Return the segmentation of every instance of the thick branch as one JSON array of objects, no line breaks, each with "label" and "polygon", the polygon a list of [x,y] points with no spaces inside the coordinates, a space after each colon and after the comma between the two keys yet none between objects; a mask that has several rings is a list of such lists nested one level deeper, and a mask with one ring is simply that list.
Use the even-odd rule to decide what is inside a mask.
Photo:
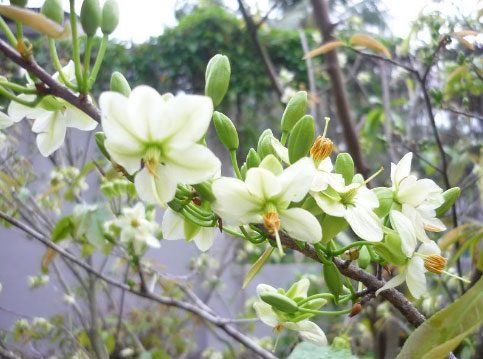
[{"label": "thick branch", "polygon": [[79,96],[57,81],[41,67],[37,63],[34,59],[28,60],[24,59],[18,52],[4,41],[0,39],[0,51],[8,58],[18,65],[36,76],[47,88],[41,92],[44,94],[49,94],[63,99],[84,112],[97,122],[100,122],[101,117],[100,112],[86,97]]},{"label": "thick branch", "polygon": [[222,318],[196,305],[178,300],[173,298],[162,296],[148,292],[142,292],[116,280],[106,276],[64,249],[51,241],[40,233],[14,218],[5,213],[0,212],[0,218],[8,222],[55,251],[70,261],[81,267],[89,273],[109,284],[120,289],[131,293],[137,296],[145,298],[164,305],[178,308],[189,312],[209,322],[252,351],[262,358],[275,359],[276,357],[268,351],[261,347],[251,339],[237,330],[229,324],[230,320]]}]

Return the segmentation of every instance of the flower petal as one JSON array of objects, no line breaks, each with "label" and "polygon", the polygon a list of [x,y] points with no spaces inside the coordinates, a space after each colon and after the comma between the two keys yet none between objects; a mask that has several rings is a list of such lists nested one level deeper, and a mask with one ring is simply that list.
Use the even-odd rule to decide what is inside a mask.
[{"label": "flower petal", "polygon": [[170,201],[174,198],[177,184],[175,179],[165,166],[158,165],[156,169],[156,177],[150,174],[146,167],[135,175],[135,184],[136,190],[140,198],[149,203],[156,203],[164,207]]},{"label": "flower petal", "polygon": [[184,234],[184,219],[181,215],[174,211],[169,207],[164,213],[162,221],[161,228],[163,234],[163,238],[167,240],[173,240],[184,239],[185,235]]},{"label": "flower petal", "polygon": [[204,252],[210,249],[214,242],[215,234],[215,229],[211,227],[201,227],[197,234],[195,235],[193,239],[196,245],[199,250]]},{"label": "flower petal", "polygon": [[392,278],[388,281],[380,288],[375,292],[376,296],[381,292],[388,289],[394,288],[400,285],[405,281],[406,277],[406,268],[401,268],[401,272]]},{"label": "flower petal", "polygon": [[327,345],[327,339],[324,332],[322,330],[318,325],[308,320],[304,320],[296,323],[289,322],[285,322],[284,325],[287,329],[298,331],[302,338],[307,341],[311,342],[315,344],[323,346]]},{"label": "flower petal", "polygon": [[14,122],[10,117],[5,114],[1,112],[0,113],[0,130],[4,129],[12,125]]},{"label": "flower petal", "polygon": [[262,199],[267,200],[272,198],[281,193],[282,187],[277,177],[271,172],[263,168],[252,168],[247,171],[245,182],[248,190],[253,196]]},{"label": "flower petal", "polygon": [[[41,116],[43,116],[50,112],[42,108],[38,107],[30,107],[26,106],[14,101],[11,101],[8,107],[7,111],[10,118],[13,122],[18,122],[24,118],[36,119]],[[30,101],[35,99],[35,95],[26,95],[22,94],[18,97],[23,100]]]},{"label": "flower petal", "polygon": [[110,155],[113,161],[117,163],[125,168],[129,174],[133,174],[138,171],[141,167],[141,159],[143,151],[142,147],[139,143],[135,142],[123,144],[117,141],[113,141],[108,137],[103,144]]},{"label": "flower petal", "polygon": [[413,296],[417,299],[421,297],[427,290],[426,285],[424,262],[422,258],[418,257],[414,257],[409,261],[406,277],[406,282],[409,290]]},{"label": "flower petal", "polygon": [[397,231],[400,236],[401,240],[401,248],[403,252],[408,257],[412,257],[417,244],[417,241],[415,232],[414,227],[410,220],[402,213],[398,211],[391,210],[389,215],[391,224],[393,228]]},{"label": "flower petal", "polygon": [[349,206],[344,217],[347,221],[356,235],[365,240],[373,242],[380,242],[383,238],[383,233],[381,220],[377,216],[371,209],[363,206]]},{"label": "flower petal", "polygon": [[309,191],[313,181],[315,173],[315,167],[312,160],[308,158],[303,158],[298,161],[287,168],[283,172],[279,177],[280,182],[282,186],[281,191],[281,198],[288,202],[298,202],[302,200]]},{"label": "flower petal", "polygon": [[281,224],[281,228],[291,237],[304,242],[311,243],[318,243],[322,238],[322,230],[320,225],[316,218],[309,211],[299,208],[290,208],[279,213]]},{"label": "flower petal", "polygon": [[397,165],[391,163],[391,179],[393,187],[397,188],[402,180],[410,175],[412,158],[413,154],[409,152],[401,159]]},{"label": "flower petal", "polygon": [[429,237],[427,236],[422,218],[418,211],[411,206],[412,205],[404,204],[402,206],[402,213],[410,220],[413,225],[417,239],[418,239],[422,242],[430,241]]},{"label": "flower petal", "polygon": [[89,116],[82,111],[70,105],[66,105],[66,109],[64,112],[64,117],[66,122],[66,126],[75,128],[80,130],[87,131],[91,131],[97,127],[97,122],[95,121]]},{"label": "flower petal", "polygon": [[133,89],[129,96],[128,103],[129,118],[130,118],[134,121],[138,122],[137,129],[140,136],[151,142],[160,141],[166,137],[168,131],[167,116],[165,116],[166,110],[166,103],[161,95],[154,89],[148,86],[142,85]]},{"label": "flower petal", "polygon": [[257,315],[263,323],[264,323],[269,326],[274,327],[278,325],[279,321],[277,316],[270,305],[266,303],[261,301],[258,301],[253,304],[253,306]]},{"label": "flower petal", "polygon": [[337,217],[344,217],[346,213],[346,207],[339,201],[333,199],[327,196],[322,193],[317,193],[311,192],[311,194],[314,199],[319,207],[326,213],[332,216]]},{"label": "flower petal", "polygon": [[429,242],[422,243],[420,247],[418,248],[417,252],[423,255],[432,255],[434,254],[441,255],[441,250],[439,246],[433,241],[427,241]]},{"label": "flower petal", "polygon": [[278,293],[277,289],[269,285],[265,284],[262,283],[262,284],[257,285],[256,290],[257,294],[259,297],[263,294],[268,293]]},{"label": "flower petal", "polygon": [[58,112],[52,112],[50,116],[37,119],[34,123],[32,130],[38,133],[36,141],[39,150],[44,157],[47,157],[62,146],[65,138],[66,130],[65,122]]},{"label": "flower petal", "polygon": [[200,144],[192,144],[188,147],[184,146],[170,149],[169,153],[166,154],[166,166],[169,166],[170,172],[176,181],[177,183],[190,184],[198,184],[211,178],[219,171],[221,164],[219,160],[210,149]]}]

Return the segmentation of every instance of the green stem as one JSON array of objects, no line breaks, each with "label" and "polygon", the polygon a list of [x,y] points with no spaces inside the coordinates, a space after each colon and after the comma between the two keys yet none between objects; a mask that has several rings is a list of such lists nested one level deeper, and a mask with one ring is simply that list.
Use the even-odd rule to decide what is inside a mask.
[{"label": "green stem", "polygon": [[259,236],[254,238],[250,236],[250,235],[243,226],[239,226],[240,230],[243,234],[245,238],[246,239],[252,243],[255,244],[260,244],[264,242],[265,242],[266,238],[262,236],[261,237]]},{"label": "green stem", "polygon": [[10,29],[6,22],[4,21],[3,17],[0,16],[0,30],[2,30],[10,44],[11,44],[15,49],[17,45],[17,41],[14,34],[13,33]]},{"label": "green stem", "polygon": [[31,107],[35,107],[40,101],[42,99],[39,97],[35,97],[37,98],[33,101],[29,101],[18,98],[17,96],[8,91],[4,88],[0,86],[0,95],[12,101],[18,102],[19,103],[25,106]]},{"label": "green stem", "polygon": [[30,94],[37,94],[37,90],[35,88],[31,88],[17,84],[6,81],[1,81],[0,79],[0,86],[7,88],[19,93]]},{"label": "green stem", "polygon": [[82,85],[82,76],[80,56],[80,52],[78,39],[77,24],[77,16],[75,10],[75,0],[69,0],[70,4],[70,21],[72,36],[72,51],[73,59],[75,66],[75,74],[78,86]]},{"label": "green stem", "polygon": [[233,236],[241,238],[245,238],[243,234],[227,226],[224,226],[223,229],[223,231]]},{"label": "green stem", "polygon": [[306,298],[300,302],[299,301],[298,306],[302,306],[307,303],[313,300],[318,299],[329,299],[333,300],[334,299],[334,295],[330,293],[319,293]]},{"label": "green stem", "polygon": [[242,178],[239,167],[238,166],[236,155],[236,151],[232,150],[230,152],[230,157],[233,169],[234,169],[236,176],[238,179],[242,179]]},{"label": "green stem", "polygon": [[282,132],[280,142],[284,147],[285,145],[285,144],[288,138],[288,132],[284,132],[286,131]]},{"label": "green stem", "polygon": [[347,309],[338,311],[322,311],[304,308],[300,308],[299,306],[298,311],[302,312],[314,314],[319,315],[335,316],[339,315],[346,314],[350,313],[352,310],[352,308]]},{"label": "green stem", "polygon": [[23,42],[23,27],[21,22],[16,22],[16,33],[18,42]]},{"label": "green stem", "polygon": [[88,36],[86,42],[86,47],[84,53],[83,74],[83,83],[82,81],[83,87],[83,92],[88,93],[90,89],[89,86],[89,76],[90,60],[93,44],[94,37],[90,36]]},{"label": "green stem", "polygon": [[59,76],[61,80],[66,86],[75,91],[78,91],[78,87],[71,83],[69,79],[67,79],[62,69],[62,66],[60,62],[56,48],[55,41],[54,39],[49,38],[48,42],[50,53],[50,54],[54,67],[59,74]]},{"label": "green stem", "polygon": [[102,39],[98,53],[88,81],[88,85],[91,89],[96,80],[101,66],[106,52],[108,41],[108,35],[105,34]]},{"label": "green stem", "polygon": [[327,252],[326,254],[326,249],[321,245],[317,243],[315,245],[314,243],[314,248],[316,251],[317,255],[323,264],[327,264],[331,262],[330,260],[326,258]]},{"label": "green stem", "polygon": [[375,242],[361,241],[356,241],[340,249],[331,252],[332,255],[335,256],[342,254],[346,251],[354,247],[358,247],[366,245],[367,246],[375,245],[379,244]]}]

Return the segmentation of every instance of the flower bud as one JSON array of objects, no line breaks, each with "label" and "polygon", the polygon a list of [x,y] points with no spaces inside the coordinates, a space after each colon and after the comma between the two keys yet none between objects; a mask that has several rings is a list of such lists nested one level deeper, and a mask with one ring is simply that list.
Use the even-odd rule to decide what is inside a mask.
[{"label": "flower bud", "polygon": [[64,11],[63,9],[61,0],[45,0],[40,12],[48,18],[59,24],[62,24],[64,20]]},{"label": "flower bud", "polygon": [[357,315],[361,312],[362,308],[362,307],[361,303],[355,303],[349,315],[349,317],[353,317]]},{"label": "flower bud", "polygon": [[293,313],[298,310],[298,306],[296,302],[284,295],[278,293],[270,292],[260,294],[261,300],[270,305],[274,308],[287,313]]},{"label": "flower bud", "polygon": [[436,210],[436,217],[440,217],[444,215],[453,205],[459,197],[461,193],[461,189],[458,187],[454,187],[449,189],[443,193],[444,201],[442,205],[438,208]]},{"label": "flower bud", "polygon": [[247,168],[258,167],[261,161],[260,157],[256,151],[252,148],[251,147],[246,158],[246,160]]},{"label": "flower bud", "polygon": [[247,165],[245,162],[240,168],[240,173],[243,180],[246,178],[246,174],[248,169],[247,170]]},{"label": "flower bud", "polygon": [[98,147],[102,154],[109,160],[111,159],[111,158],[108,152],[105,147],[105,144],[106,136],[104,132],[98,132],[96,133],[95,134],[95,140]]},{"label": "flower bud", "polygon": [[366,246],[362,246],[360,250],[359,249],[358,265],[360,268],[365,269],[370,264],[371,260],[370,254]]},{"label": "flower bud", "polygon": [[351,261],[359,260],[358,259],[360,250],[357,248],[354,247],[349,249],[344,252],[344,259]]},{"label": "flower bud", "polygon": [[119,72],[114,72],[111,76],[110,85],[110,90],[116,92],[117,92],[127,97],[129,97],[129,96],[131,92],[131,88],[128,82],[123,75]]},{"label": "flower bud", "polygon": [[10,0],[10,4],[16,6],[21,7],[25,7],[27,5],[28,1],[29,0]]},{"label": "flower bud", "polygon": [[354,168],[354,163],[352,157],[347,153],[341,153],[337,156],[334,168],[335,172],[341,174],[345,180],[345,184],[347,185],[351,183],[354,176],[355,171]]},{"label": "flower bud", "polygon": [[230,151],[235,151],[239,145],[239,141],[237,131],[234,125],[230,119],[225,115],[219,112],[215,111],[213,114],[213,121],[217,135],[223,145]]},{"label": "flower bud", "polygon": [[376,195],[378,199],[379,203],[379,207],[374,210],[375,214],[379,217],[382,218],[388,215],[394,201],[394,195],[393,191],[389,188],[385,187],[378,187],[373,189],[373,191]]},{"label": "flower bud", "polygon": [[100,5],[99,0],[84,0],[81,8],[80,19],[83,29],[87,36],[91,37],[94,36],[101,23],[102,13]]},{"label": "flower bud", "polygon": [[307,115],[301,118],[295,125],[292,130],[288,142],[288,150],[290,163],[294,163],[307,155],[312,145],[315,134],[315,122],[313,116]]},{"label": "flower bud", "polygon": [[307,92],[303,91],[299,91],[292,97],[286,107],[281,120],[281,131],[286,133],[290,132],[298,121],[305,115],[308,102]]},{"label": "flower bud", "polygon": [[107,0],[104,5],[102,9],[101,29],[103,33],[109,35],[117,28],[119,21],[119,9],[118,4],[116,0]]},{"label": "flower bud", "polygon": [[271,154],[275,154],[275,152],[272,145],[272,139],[273,135],[271,130],[269,129],[268,129],[263,132],[262,133],[259,138],[257,147],[257,151],[259,155],[262,160],[267,156]]},{"label": "flower bud", "polygon": [[319,162],[330,156],[332,152],[333,148],[333,142],[328,138],[322,136],[318,136],[316,140],[312,146],[310,150],[310,154],[314,161]]},{"label": "flower bud", "polygon": [[333,262],[328,262],[323,265],[323,275],[327,286],[330,291],[334,296],[337,303],[339,296],[342,291],[342,282],[339,270]]},{"label": "flower bud", "polygon": [[222,101],[227,91],[229,84],[231,72],[230,63],[228,57],[220,54],[218,54],[211,58],[207,66],[205,76],[205,95],[211,97],[215,107],[219,105]]},{"label": "flower bud", "polygon": [[311,300],[306,304],[304,304],[304,307],[308,309],[316,310],[320,309],[323,305],[327,304],[327,300],[322,298],[318,298]]}]

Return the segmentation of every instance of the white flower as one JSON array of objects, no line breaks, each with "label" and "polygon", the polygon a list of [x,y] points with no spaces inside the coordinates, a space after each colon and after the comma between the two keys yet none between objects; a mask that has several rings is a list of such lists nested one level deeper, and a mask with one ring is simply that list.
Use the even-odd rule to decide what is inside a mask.
[{"label": "white flower", "polygon": [[283,93],[280,100],[281,102],[287,104],[291,99],[297,92],[293,87],[292,87],[289,86],[284,88],[284,92]]},{"label": "white flower", "polygon": [[[279,316],[272,306],[262,300],[259,296],[265,293],[278,293],[277,289],[265,284],[261,284],[257,286],[257,293],[259,297],[259,300],[253,304],[255,310],[257,315],[263,323],[274,328],[278,333],[284,328],[291,330],[298,331],[302,338],[315,344],[322,345],[327,345],[327,338],[321,328],[314,323],[306,319],[298,322],[290,321],[290,319]],[[290,293],[290,297],[295,298],[307,298],[307,293],[309,285],[308,279],[304,278],[292,286],[292,288],[297,287],[297,292]],[[289,288],[288,295],[291,290]]]},{"label": "white flower", "polygon": [[[12,101],[8,108],[8,114],[13,122],[18,122],[24,118],[29,118],[35,120],[32,127],[32,131],[38,134],[36,140],[37,145],[42,155],[47,157],[61,147],[64,141],[67,127],[70,127],[85,131],[91,131],[98,125],[95,121],[82,111],[73,106],[64,100],[53,96],[46,96],[37,106],[31,107]],[[74,65],[71,60],[63,70],[70,80],[75,79],[74,70]],[[21,95],[18,97],[29,102],[34,99],[35,95]],[[58,72],[52,76],[58,79]]]},{"label": "white flower", "polygon": [[344,185],[344,180],[342,175],[333,172],[333,164],[329,156],[321,161],[317,166],[313,182],[311,186],[311,191],[316,192],[320,192],[326,190],[329,185],[335,188],[339,188]]},{"label": "white flower", "polygon": [[8,116],[2,112],[0,112],[0,130],[2,130],[9,127],[10,126],[14,123],[12,119]]},{"label": "white flower", "polygon": [[152,88],[145,86],[139,86],[132,91],[129,97],[113,92],[104,92],[99,100],[102,116],[102,124],[106,137],[105,146],[114,161],[123,166],[129,174],[135,174],[135,184],[137,192],[142,200],[164,206],[174,198],[177,184],[198,184],[210,178],[219,171],[221,165],[219,160],[207,147],[197,143],[203,138],[209,126],[213,111],[212,101],[209,97],[192,95],[162,96]]},{"label": "white flower", "polygon": [[158,249],[160,246],[159,240],[155,236],[155,234],[158,229],[158,225],[154,222],[146,217],[146,212],[143,203],[139,202],[132,208],[127,207],[123,208],[122,213],[120,216],[113,220],[105,223],[105,226],[108,231],[112,225],[120,229],[120,238],[121,242],[133,244],[137,252],[143,248],[144,244]]},{"label": "white flower", "polygon": [[[279,249],[282,253],[278,232],[280,228],[292,237],[304,242],[315,243],[321,240],[322,232],[319,222],[311,213],[301,208],[288,208],[291,202],[300,202],[309,191],[314,176],[314,166],[312,160],[308,158],[303,158],[283,171],[277,159],[270,155],[263,160],[259,167],[249,169],[244,182],[238,179],[223,177],[215,180],[212,187],[216,200],[213,206],[216,213],[229,225],[238,226],[250,223],[256,223],[263,224],[271,234],[275,235]],[[280,167],[278,171],[274,163]]]},{"label": "white flower", "polygon": [[211,248],[214,241],[216,229],[215,227],[201,227],[189,221],[183,216],[169,208],[168,208],[164,214],[162,224],[161,226],[164,238],[168,240],[176,240],[180,239],[193,240],[198,248],[200,250],[204,252]]},{"label": "white flower", "polygon": [[[355,182],[348,185],[341,184],[335,177],[332,177],[326,182],[331,186],[329,191],[321,192],[311,192],[311,194],[320,208],[326,213],[331,216],[338,217],[343,217],[349,224],[356,235],[365,240],[375,242],[380,242],[383,238],[382,222],[374,212],[374,209],[379,208],[379,202],[376,194],[367,188],[364,182]],[[324,182],[320,181],[319,186],[323,187]]]},{"label": "white flower", "polygon": [[[400,273],[385,283],[385,285],[376,291],[376,295],[385,290],[396,287],[406,281],[409,290],[413,297],[419,298],[427,291],[425,273],[431,264],[432,263],[427,260],[433,258],[436,260],[446,263],[443,257],[440,256],[441,250],[435,242],[430,240],[430,241],[421,244],[418,250],[415,253],[415,245],[413,248],[406,265],[400,267]],[[438,271],[433,268],[434,273],[441,273],[442,269]]]},{"label": "white flower", "polygon": [[412,153],[410,152],[405,155],[397,165],[391,162],[391,172],[392,188],[394,192],[394,198],[397,203],[401,204],[401,211],[413,224],[417,239],[424,242],[430,240],[425,231],[438,232],[446,230],[446,227],[440,219],[436,218],[436,214],[435,210],[444,203],[443,190],[433,181],[429,179],[419,179],[415,176],[410,174],[411,169]]}]

